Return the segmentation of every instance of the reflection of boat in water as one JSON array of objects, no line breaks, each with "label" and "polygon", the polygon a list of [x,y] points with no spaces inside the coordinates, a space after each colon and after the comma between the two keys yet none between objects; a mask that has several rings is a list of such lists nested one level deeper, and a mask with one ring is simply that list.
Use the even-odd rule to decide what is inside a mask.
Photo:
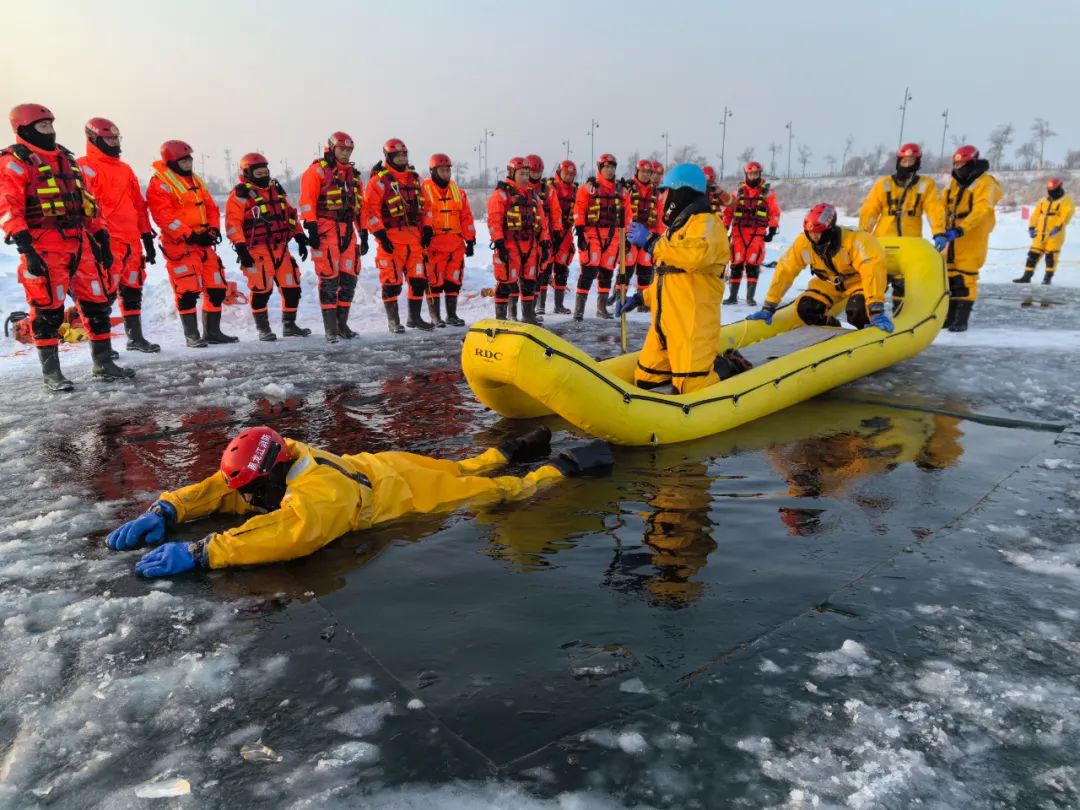
[{"label": "reflection of boat in water", "polygon": [[[719,351],[737,347],[755,365],[753,369],[691,394],[669,396],[637,388],[632,382],[638,353],[629,353],[598,362],[568,342],[540,327],[494,320],[479,321],[471,327],[462,347],[462,368],[479,401],[509,418],[531,418],[556,413],[584,431],[622,445],[660,445],[691,440],[727,431],[914,356],[930,344],[939,331],[949,301],[942,258],[927,241],[913,238],[883,238],[889,272],[904,275],[907,285],[905,304],[895,318],[896,331],[891,335],[870,327],[862,330],[802,325],[792,305],[779,309],[769,327],[761,321],[738,321],[722,328]],[[832,315],[843,310],[839,303]]]}]

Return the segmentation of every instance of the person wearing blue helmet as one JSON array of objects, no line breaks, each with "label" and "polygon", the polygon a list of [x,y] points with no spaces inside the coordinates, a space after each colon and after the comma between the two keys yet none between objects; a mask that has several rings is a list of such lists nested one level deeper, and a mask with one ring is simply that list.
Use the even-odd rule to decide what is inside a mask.
[{"label": "person wearing blue helmet", "polygon": [[712,212],[707,192],[706,177],[701,167],[687,163],[670,168],[659,186],[665,194],[660,202],[667,231],[662,235],[654,234],[645,224],[634,222],[626,234],[630,243],[651,253],[657,276],[657,282],[618,305],[616,315],[647,304],[652,314],[652,321],[635,371],[635,382],[639,387],[652,389],[669,384],[683,394],[702,389],[749,367],[740,355],[730,352],[718,357],[725,269],[730,257],[728,233],[720,216]]}]

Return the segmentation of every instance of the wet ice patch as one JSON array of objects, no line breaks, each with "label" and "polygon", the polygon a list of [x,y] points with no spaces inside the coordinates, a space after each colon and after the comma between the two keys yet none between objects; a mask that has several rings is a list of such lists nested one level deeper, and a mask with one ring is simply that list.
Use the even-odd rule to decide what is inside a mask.
[{"label": "wet ice patch", "polygon": [[811,653],[810,656],[818,661],[811,673],[821,677],[864,677],[873,673],[877,665],[877,661],[868,654],[862,644],[853,640],[849,639],[844,641],[842,645],[838,650],[820,653]]},{"label": "wet ice patch", "polygon": [[627,754],[636,755],[644,754],[650,747],[643,735],[637,730],[626,730],[619,732],[608,729],[593,729],[581,735],[582,740],[610,750],[620,750]]},{"label": "wet ice patch", "polygon": [[1033,573],[1065,579],[1076,585],[1080,585],[1080,548],[1068,547],[1058,550],[1015,551],[1006,549],[999,550],[1003,557],[1014,565]]},{"label": "wet ice patch", "polygon": [[394,714],[395,710],[392,704],[388,701],[356,707],[337,717],[328,724],[328,728],[355,737],[364,737],[378,732],[386,718]]}]

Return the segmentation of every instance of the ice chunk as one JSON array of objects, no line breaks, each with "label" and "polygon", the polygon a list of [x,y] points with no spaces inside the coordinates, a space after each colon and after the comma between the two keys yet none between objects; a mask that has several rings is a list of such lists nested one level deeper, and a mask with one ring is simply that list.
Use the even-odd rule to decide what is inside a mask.
[{"label": "ice chunk", "polygon": [[622,692],[632,694],[649,694],[649,690],[640,678],[635,677],[621,683],[618,689]]},{"label": "ice chunk", "polygon": [[844,641],[841,647],[835,651],[809,654],[819,662],[813,670],[813,674],[824,677],[864,677],[872,673],[876,667],[877,661],[868,655],[863,645],[853,640],[849,639]]},{"label": "ice chunk", "polygon": [[283,757],[261,742],[261,739],[254,742],[245,744],[240,749],[240,754],[244,761],[262,763],[282,763]]},{"label": "ice chunk", "polygon": [[191,792],[191,785],[186,779],[180,778],[157,780],[146,783],[135,788],[135,795],[140,798],[149,799],[168,798],[186,795]]},{"label": "ice chunk", "polygon": [[385,718],[394,714],[394,707],[388,700],[378,703],[359,706],[339,716],[328,724],[329,728],[354,737],[362,737],[376,732],[380,729]]}]

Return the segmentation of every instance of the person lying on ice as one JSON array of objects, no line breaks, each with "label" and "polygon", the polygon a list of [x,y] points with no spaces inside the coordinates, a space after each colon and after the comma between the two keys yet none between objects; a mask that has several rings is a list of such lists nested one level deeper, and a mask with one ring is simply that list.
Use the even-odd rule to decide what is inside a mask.
[{"label": "person lying on ice", "polygon": [[894,331],[893,321],[885,312],[884,296],[887,279],[885,253],[875,238],[865,231],[837,226],[837,212],[832,205],[821,203],[812,208],[804,219],[804,230],[780,259],[761,310],[748,316],[748,320],[762,320],[770,324],[783,296],[803,269],[809,265],[814,276],[807,288],[795,301],[796,312],[801,320],[808,325],[830,325],[828,313],[837,302],[846,300],[846,316],[849,323],[859,329],[870,325],[889,333]]},{"label": "person lying on ice", "polygon": [[142,516],[125,523],[107,536],[108,548],[125,551],[141,544],[158,545],[175,526],[217,512],[254,516],[237,528],[210,534],[197,542],[168,542],[144,555],[136,565],[136,572],[148,577],[175,575],[197,568],[218,568],[282,561],[309,555],[344,534],[404,517],[450,510],[464,503],[490,503],[527,498],[543,486],[567,477],[608,468],[614,462],[607,443],[597,440],[564,450],[556,458],[521,477],[481,475],[507,464],[545,457],[550,451],[550,430],[543,426],[463,461],[442,460],[404,452],[363,453],[341,456],[284,437],[266,426],[243,430],[225,449],[219,471],[202,481],[162,495]]},{"label": "person lying on ice", "polygon": [[698,165],[686,163],[669,169],[659,187],[666,192],[660,204],[667,229],[662,237],[641,223],[632,223],[626,235],[629,243],[650,253],[658,281],[616,305],[617,316],[646,304],[652,312],[652,321],[634,373],[636,386],[650,390],[671,383],[679,394],[694,392],[749,368],[749,363],[733,350],[718,357],[725,267],[730,257],[728,235],[720,216],[711,211],[706,175]]}]

